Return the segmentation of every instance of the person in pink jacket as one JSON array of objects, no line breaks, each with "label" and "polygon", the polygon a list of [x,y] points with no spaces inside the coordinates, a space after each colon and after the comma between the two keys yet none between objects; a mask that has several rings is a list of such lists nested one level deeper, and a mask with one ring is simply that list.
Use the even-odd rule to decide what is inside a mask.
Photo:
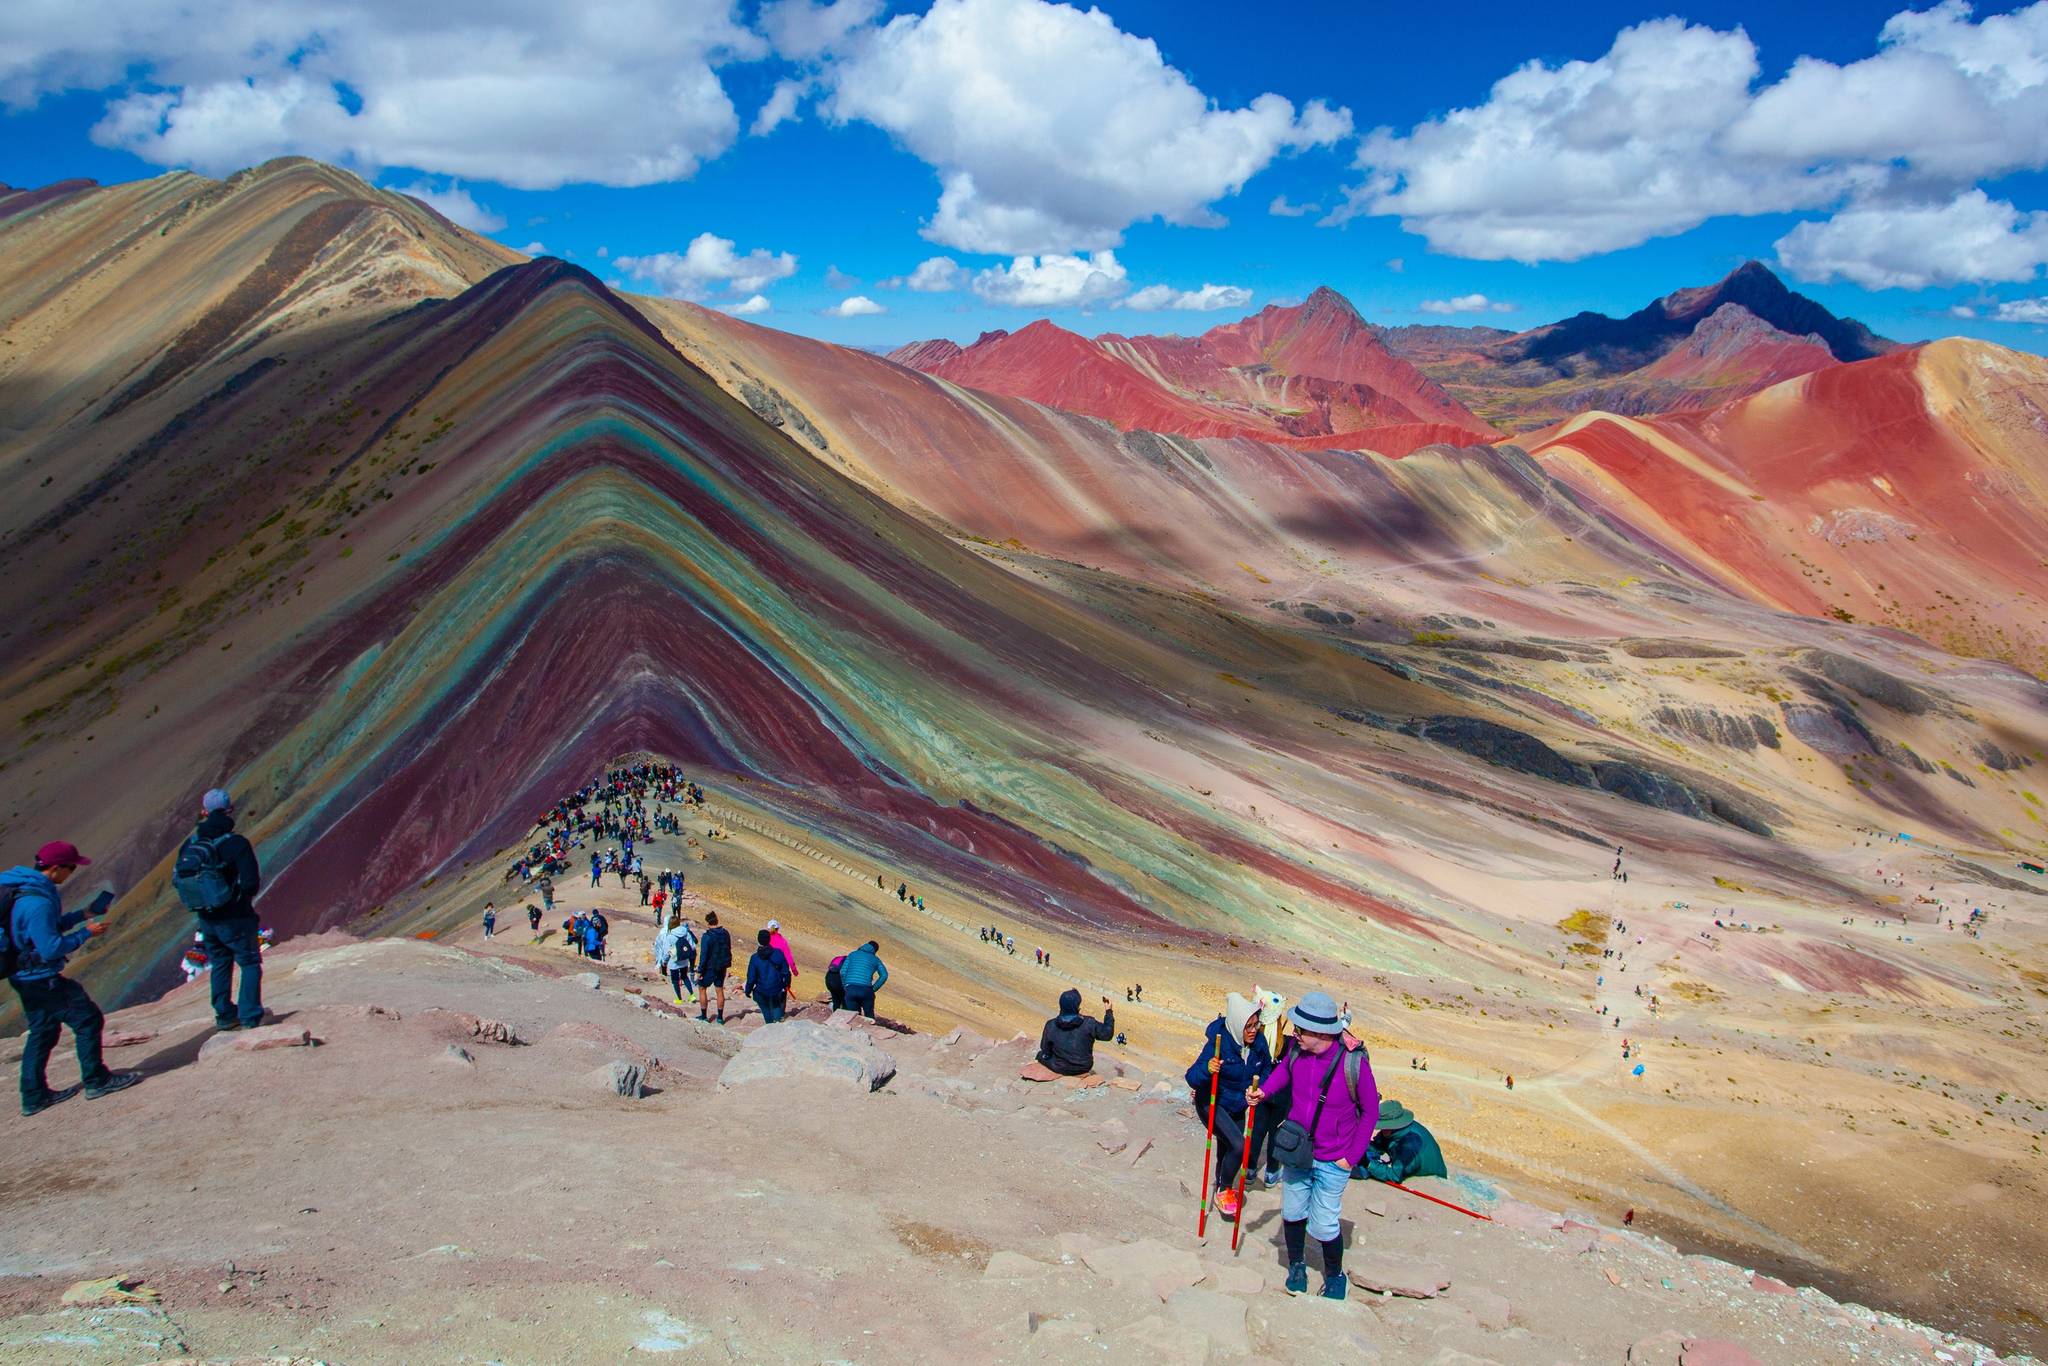
[{"label": "person in pink jacket", "polygon": [[798,974],[791,946],[781,930],[778,920],[770,919],[766,927],[769,932],[769,947],[781,956],[787,967],[791,982],[790,993],[794,994],[795,989],[794,984]]},{"label": "person in pink jacket", "polygon": [[1291,1294],[1306,1293],[1305,1236],[1314,1236],[1322,1246],[1324,1265],[1323,1298],[1344,1300],[1346,1284],[1342,1268],[1341,1203],[1352,1169],[1365,1159],[1376,1126],[1380,1097],[1366,1050],[1348,1037],[1339,1007],[1326,992],[1310,992],[1287,1014],[1295,1033],[1265,1080],[1246,1089],[1246,1100],[1254,1107],[1267,1097],[1286,1099],[1286,1119],[1308,1133],[1300,1164],[1283,1162],[1282,1228],[1289,1264],[1285,1289]]}]

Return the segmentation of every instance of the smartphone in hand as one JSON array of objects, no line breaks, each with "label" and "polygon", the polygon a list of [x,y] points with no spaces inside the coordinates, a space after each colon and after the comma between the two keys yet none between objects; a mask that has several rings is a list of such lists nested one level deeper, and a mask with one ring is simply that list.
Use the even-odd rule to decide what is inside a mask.
[{"label": "smartphone in hand", "polygon": [[85,917],[90,920],[96,920],[104,917],[108,909],[116,898],[113,892],[103,889],[92,901],[85,910]]}]

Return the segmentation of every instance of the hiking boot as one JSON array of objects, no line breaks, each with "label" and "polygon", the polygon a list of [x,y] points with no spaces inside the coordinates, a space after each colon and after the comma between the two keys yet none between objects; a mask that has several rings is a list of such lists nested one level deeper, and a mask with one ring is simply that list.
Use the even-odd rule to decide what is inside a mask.
[{"label": "hiking boot", "polygon": [[1308,1273],[1305,1261],[1290,1264],[1284,1287],[1289,1295],[1306,1294],[1308,1287]]},{"label": "hiking boot", "polygon": [[238,1019],[216,1019],[215,1024],[216,1030],[222,1032],[232,1032],[242,1028]]},{"label": "hiking boot", "polygon": [[1267,1167],[1262,1174],[1263,1185],[1269,1190],[1281,1184],[1281,1173],[1279,1167]]},{"label": "hiking boot", "polygon": [[1242,1199],[1235,1190],[1225,1189],[1218,1192],[1215,1198],[1215,1208],[1220,1217],[1227,1219],[1236,1219],[1242,1207]]},{"label": "hiking boot", "polygon": [[144,1079],[143,1074],[135,1071],[111,1072],[104,1081],[96,1085],[87,1085],[84,1089],[85,1098],[92,1100],[131,1087]]},{"label": "hiking boot", "polygon": [[1348,1282],[1344,1276],[1340,1274],[1334,1277],[1326,1276],[1319,1297],[1329,1300],[1345,1301]]},{"label": "hiking boot", "polygon": [[60,1090],[48,1091],[40,1098],[33,1100],[26,1098],[22,1100],[21,1112],[24,1117],[31,1117],[79,1094],[81,1087],[75,1084]]}]

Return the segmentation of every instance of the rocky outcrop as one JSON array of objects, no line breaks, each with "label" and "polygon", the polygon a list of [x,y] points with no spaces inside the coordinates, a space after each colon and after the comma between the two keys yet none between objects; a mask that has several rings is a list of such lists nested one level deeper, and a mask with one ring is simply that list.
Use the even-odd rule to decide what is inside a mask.
[{"label": "rocky outcrop", "polygon": [[880,1089],[896,1074],[896,1060],[859,1030],[835,1029],[804,1020],[763,1026],[749,1035],[738,1053],[719,1074],[718,1085],[722,1089],[763,1081],[786,1080],[801,1075],[848,1082],[865,1092]]},{"label": "rocky outcrop", "polygon": [[1780,746],[1779,730],[1768,718],[1752,713],[1730,713],[1708,707],[1665,705],[1657,708],[1651,715],[1653,723],[1668,733],[1690,740],[1753,753],[1759,746],[1777,750]]}]

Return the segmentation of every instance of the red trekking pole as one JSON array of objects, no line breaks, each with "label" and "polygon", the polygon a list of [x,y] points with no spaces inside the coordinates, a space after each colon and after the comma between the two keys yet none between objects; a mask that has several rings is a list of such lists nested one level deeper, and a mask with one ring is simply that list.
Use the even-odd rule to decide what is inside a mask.
[{"label": "red trekking pole", "polygon": [[1246,1218],[1244,1203],[1244,1192],[1252,1142],[1252,1136],[1256,1107],[1247,1104],[1243,1126],[1245,1135],[1239,1173],[1235,1189],[1237,1197],[1237,1212],[1233,1223],[1231,1245],[1233,1256],[1237,1252],[1242,1231]]},{"label": "red trekking pole", "polygon": [[1220,1082],[1220,1069],[1211,1071],[1211,1090],[1207,1115],[1207,1131],[1201,1189],[1202,1193],[1200,1212],[1198,1218],[1198,1238],[1206,1238],[1206,1223],[1211,1201],[1210,1179],[1215,1147],[1214,1127]]}]

